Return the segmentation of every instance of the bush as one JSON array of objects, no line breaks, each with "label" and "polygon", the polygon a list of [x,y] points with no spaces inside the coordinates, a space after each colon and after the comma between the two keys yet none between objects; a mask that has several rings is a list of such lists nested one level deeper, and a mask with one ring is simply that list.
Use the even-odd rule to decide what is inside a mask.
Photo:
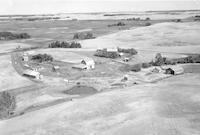
[{"label": "bush", "polygon": [[152,66],[151,63],[142,63],[142,68],[147,68]]},{"label": "bush", "polygon": [[152,64],[154,66],[169,65],[174,65],[178,63],[178,64],[191,63],[200,63],[200,55],[190,55],[186,57],[182,58],[170,59],[168,59],[164,57],[162,57],[160,53],[157,53],[155,59],[156,60],[151,62],[148,64]]},{"label": "bush", "polygon": [[123,26],[127,25],[123,22],[119,22],[115,24],[108,25],[108,27],[117,26]]},{"label": "bush", "polygon": [[121,68],[122,71],[125,72],[123,71],[127,72],[134,71],[132,72],[137,72],[141,71],[141,64],[137,64],[133,65],[126,65]]},{"label": "bush", "polygon": [[182,20],[181,19],[177,19],[176,22],[182,22]]},{"label": "bush", "polygon": [[131,71],[137,72],[141,71],[141,64],[135,64],[137,65],[132,65],[131,67]]},{"label": "bush", "polygon": [[75,33],[73,37],[73,39],[94,39],[95,38],[91,32],[86,32],[88,33]]},{"label": "bush", "polygon": [[183,57],[185,58],[172,59],[173,62],[182,64],[185,63],[200,63],[200,55],[190,55],[192,56]]},{"label": "bush", "polygon": [[100,57],[110,58],[114,59],[119,57],[119,56],[118,52],[109,52],[102,50],[98,51],[93,55]]},{"label": "bush", "polygon": [[33,55],[31,59],[31,60],[35,60],[41,63],[44,62],[52,62],[53,61],[53,57],[51,55],[45,54],[36,54],[38,55]]},{"label": "bush", "polygon": [[0,92],[0,118],[2,118],[9,117],[12,112],[13,112],[16,107],[16,101],[15,96],[11,95],[9,92],[3,91],[5,92]]},{"label": "bush", "polygon": [[151,24],[152,23],[149,22],[145,23],[145,26],[150,26]]},{"label": "bush", "polygon": [[70,46],[70,48],[81,48],[81,44],[76,42],[72,42]]},{"label": "bush", "polygon": [[22,39],[27,39],[31,37],[31,36],[26,33],[22,33],[16,34],[9,32],[0,32],[0,40],[9,40]]},{"label": "bush", "polygon": [[81,44],[76,42],[72,42],[70,43],[63,41],[64,42],[56,41],[54,42],[53,42],[49,44],[49,48],[81,48]]},{"label": "bush", "polygon": [[126,49],[118,48],[118,52],[128,53],[132,55],[136,55],[138,53],[134,48]]},{"label": "bush", "polygon": [[145,21],[149,21],[150,19],[148,16],[145,20]]}]

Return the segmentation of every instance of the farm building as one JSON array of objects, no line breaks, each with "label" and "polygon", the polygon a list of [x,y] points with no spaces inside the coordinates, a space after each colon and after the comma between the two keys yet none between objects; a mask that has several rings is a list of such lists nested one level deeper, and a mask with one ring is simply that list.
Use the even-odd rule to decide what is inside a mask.
[{"label": "farm building", "polygon": [[165,71],[165,74],[170,74],[175,75],[175,71],[173,69],[169,68],[168,67]]},{"label": "farm building", "polygon": [[61,68],[58,66],[53,66],[52,69],[53,72],[55,72]]},{"label": "farm building", "polygon": [[161,71],[157,68],[153,68],[151,72],[155,73],[159,73]]},{"label": "farm building", "polygon": [[23,57],[22,60],[27,62],[29,59],[28,54],[26,53],[24,53],[22,57]]},{"label": "farm building", "polygon": [[131,59],[126,57],[122,60],[125,62],[129,62],[130,60]]},{"label": "farm building", "polygon": [[107,48],[107,52],[118,52],[118,49],[116,48]]},{"label": "farm building", "polygon": [[163,69],[165,69],[165,73],[168,74],[176,75],[184,73],[184,69],[182,67],[178,66],[167,66]]},{"label": "farm building", "polygon": [[40,79],[40,73],[36,71],[28,69],[27,69],[23,72],[23,76],[30,77],[31,78]]},{"label": "farm building", "polygon": [[95,63],[93,59],[91,58],[85,58],[79,63],[81,64],[74,65],[73,68],[84,70],[85,69],[94,69],[95,67]]}]

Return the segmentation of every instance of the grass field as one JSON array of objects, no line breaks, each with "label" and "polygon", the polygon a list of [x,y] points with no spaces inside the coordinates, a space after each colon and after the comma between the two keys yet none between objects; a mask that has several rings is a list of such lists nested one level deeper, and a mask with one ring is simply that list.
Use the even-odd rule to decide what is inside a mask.
[{"label": "grass field", "polygon": [[23,77],[18,74],[12,66],[11,59],[12,58],[8,55],[3,55],[5,56],[0,56],[0,64],[1,62],[0,67],[1,72],[0,75],[0,91],[12,89],[17,88],[23,87],[33,84],[33,82],[32,82],[26,78]]},{"label": "grass field", "polygon": [[113,134],[121,135],[138,134],[148,135],[150,133],[162,134],[166,135],[191,134],[189,133],[199,134],[199,99],[199,75],[189,74],[185,74],[185,75],[167,79],[155,84],[149,84],[131,87],[129,88],[116,90],[104,93],[97,94],[83,99],[76,100],[58,105],[34,112],[29,113],[6,121],[6,126],[11,128],[8,130],[2,129],[4,122],[0,122],[0,133],[4,135],[39,134],[46,134],[51,135],[56,134],[60,135],[65,134],[77,135],[86,134],[108,135]]},{"label": "grass field", "polygon": [[[36,22],[20,21],[0,22],[0,31],[21,32],[25,32],[31,35],[32,39],[25,40],[19,41],[17,42],[23,42],[36,45],[37,46],[47,46],[49,42],[56,40],[73,40],[73,37],[74,33],[81,32],[85,32],[89,30],[89,31],[93,33],[95,37],[97,37],[122,30],[129,29],[132,27],[140,27],[145,25],[146,21],[137,21],[117,20],[81,20],[77,21],[63,20],[57,20],[53,21],[34,21]],[[125,26],[115,27],[108,27],[108,25],[113,24],[120,22],[120,21],[125,23],[126,25]],[[154,20],[152,21],[148,21],[152,23],[152,24],[161,22],[165,22],[167,20]]]},{"label": "grass field", "polygon": [[[32,37],[31,39],[5,42],[1,42],[0,47],[2,47],[0,53],[5,53],[17,47],[19,43],[23,43],[22,48],[31,45],[41,47],[41,48],[29,51],[30,55],[41,53],[46,53],[52,55],[56,61],[38,64],[32,61],[28,64],[44,67],[38,70],[43,75],[42,82],[35,84],[26,78],[19,75],[12,66],[10,56],[2,54],[0,57],[0,91],[12,89],[17,99],[17,111],[22,110],[26,110],[24,115],[5,120],[0,121],[0,135],[62,135],[66,134],[73,135],[149,135],[200,135],[200,99],[199,83],[200,79],[200,72],[198,64],[182,65],[185,70],[184,74],[165,79],[170,76],[162,73],[158,73],[147,75],[150,70],[146,69],[136,73],[119,70],[127,65],[108,59],[93,56],[94,52],[97,48],[110,48],[119,46],[123,48],[132,47],[137,49],[138,53],[133,59],[132,64],[145,61],[151,61],[154,57],[156,53],[161,52],[164,56],[172,58],[183,57],[188,53],[199,53],[200,49],[200,41],[199,37],[200,29],[200,22],[192,22],[185,20],[181,23],[170,22],[172,20],[159,20],[149,21],[154,25],[142,27],[147,22],[143,21],[122,21],[127,25],[123,27],[106,27],[110,24],[115,24],[121,20],[83,20],[77,21],[58,20],[54,21],[37,21],[33,22],[21,21],[0,22],[0,31],[23,32],[29,33]],[[97,37],[96,39],[80,41],[83,47],[80,49],[54,49],[45,48],[52,40],[72,40],[74,33],[90,31]],[[102,92],[83,98],[76,98],[64,100],[70,96],[62,92],[69,90],[79,83],[84,86],[83,90],[87,87],[91,87],[98,91],[102,90]],[[76,63],[86,57],[90,57],[94,59],[96,63],[94,70],[83,71],[72,69],[72,63]],[[52,72],[53,65],[61,66],[59,71]],[[120,81],[127,75],[129,79],[125,82]],[[84,92],[79,89],[78,94],[84,94]],[[153,78],[159,80],[154,82]],[[71,93],[76,92],[69,91]]]}]

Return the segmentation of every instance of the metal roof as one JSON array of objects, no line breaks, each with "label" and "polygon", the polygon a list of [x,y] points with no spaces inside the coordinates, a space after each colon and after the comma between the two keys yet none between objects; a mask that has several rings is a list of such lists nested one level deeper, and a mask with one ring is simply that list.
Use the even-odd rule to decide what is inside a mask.
[{"label": "metal roof", "polygon": [[40,73],[36,71],[28,69],[27,69],[25,70],[24,70],[23,74],[26,75],[36,76],[40,75]]}]

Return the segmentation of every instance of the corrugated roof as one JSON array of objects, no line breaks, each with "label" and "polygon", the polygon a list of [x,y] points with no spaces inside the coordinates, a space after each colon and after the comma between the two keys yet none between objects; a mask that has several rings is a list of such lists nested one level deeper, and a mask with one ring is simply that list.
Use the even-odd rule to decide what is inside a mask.
[{"label": "corrugated roof", "polygon": [[28,69],[27,69],[25,70],[24,70],[23,74],[27,75],[36,76],[40,75],[40,73],[36,71]]}]

